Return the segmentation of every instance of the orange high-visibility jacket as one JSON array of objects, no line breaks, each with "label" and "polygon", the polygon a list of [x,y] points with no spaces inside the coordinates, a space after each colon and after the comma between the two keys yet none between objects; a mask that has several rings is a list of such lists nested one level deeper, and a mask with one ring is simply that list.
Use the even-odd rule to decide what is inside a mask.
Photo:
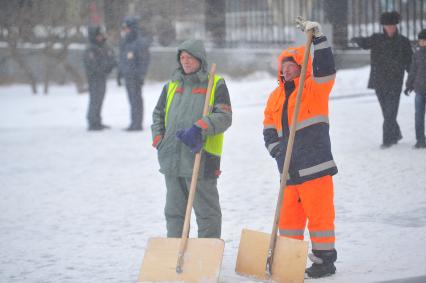
[{"label": "orange high-visibility jacket", "polygon": [[[326,175],[333,175],[337,173],[337,168],[332,156],[329,133],[328,100],[335,78],[336,71],[334,65],[333,54],[325,36],[314,39],[314,60],[309,59],[301,102],[301,106],[297,122],[295,139],[287,184],[299,184]],[[282,76],[282,62],[285,57],[292,57],[298,65],[302,65],[303,57],[305,48],[303,46],[284,50],[278,58],[278,76],[279,86],[270,94],[264,113],[264,128],[263,133],[266,147],[274,158],[280,151],[285,154],[289,133],[288,129],[291,125],[300,77],[294,80],[295,87],[287,103],[288,125],[284,125],[283,131],[282,119],[283,107],[286,101],[285,86]]]}]

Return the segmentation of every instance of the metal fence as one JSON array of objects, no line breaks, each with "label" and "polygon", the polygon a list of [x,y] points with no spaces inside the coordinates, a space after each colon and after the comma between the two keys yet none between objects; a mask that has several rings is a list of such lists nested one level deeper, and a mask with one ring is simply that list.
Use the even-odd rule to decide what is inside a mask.
[{"label": "metal fence", "polygon": [[[222,19],[223,31],[221,46],[230,48],[245,47],[255,47],[272,48],[291,43],[295,41],[297,31],[294,25],[294,20],[297,15],[339,28],[343,32],[337,33],[333,32],[333,37],[339,37],[339,48],[351,48],[350,39],[355,36],[366,36],[382,30],[379,21],[381,12],[396,10],[401,14],[402,20],[398,26],[401,33],[414,41],[419,31],[426,27],[426,0],[225,0],[224,14]],[[205,39],[207,44],[214,44],[215,40],[206,27],[206,7],[205,1],[177,1],[162,1],[162,8],[176,13],[170,14],[167,19],[175,27],[175,43],[194,36]],[[335,10],[336,6],[340,10]]]},{"label": "metal fence", "polygon": [[245,0],[228,0],[226,3],[226,44],[231,47],[242,46],[258,46],[269,47],[294,42],[296,31],[294,21],[295,17],[299,15],[322,22],[324,15],[322,5],[323,1],[305,1],[283,0],[268,1],[254,0],[249,1]]},{"label": "metal fence", "polygon": [[348,38],[356,36],[366,36],[377,32],[381,32],[382,28],[379,22],[380,13],[387,11],[398,11],[401,16],[401,21],[398,27],[400,32],[411,40],[415,41],[420,30],[426,28],[426,0],[371,0],[367,1],[359,0],[348,0]]}]

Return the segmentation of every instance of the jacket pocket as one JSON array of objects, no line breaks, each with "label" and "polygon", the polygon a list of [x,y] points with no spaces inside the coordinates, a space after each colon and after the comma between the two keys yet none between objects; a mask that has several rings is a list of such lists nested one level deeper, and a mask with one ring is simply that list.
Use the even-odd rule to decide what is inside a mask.
[{"label": "jacket pocket", "polygon": [[217,178],[219,177],[221,173],[220,168],[220,157],[216,156],[204,151],[203,158],[204,156],[204,178]]}]

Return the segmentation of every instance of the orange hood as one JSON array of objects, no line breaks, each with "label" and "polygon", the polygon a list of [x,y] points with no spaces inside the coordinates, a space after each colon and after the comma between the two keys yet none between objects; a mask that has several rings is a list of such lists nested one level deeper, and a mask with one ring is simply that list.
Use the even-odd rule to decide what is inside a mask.
[{"label": "orange hood", "polygon": [[[284,84],[281,76],[282,74],[282,62],[284,58],[288,57],[292,57],[297,64],[301,66],[303,62],[303,60],[305,48],[304,46],[301,46],[297,47],[290,47],[286,49],[279,55],[278,60],[278,75],[277,73],[279,84],[282,88]],[[306,78],[310,77],[312,72],[312,61],[310,53],[309,55],[306,72]],[[295,79],[298,81],[299,79],[300,78]]]}]

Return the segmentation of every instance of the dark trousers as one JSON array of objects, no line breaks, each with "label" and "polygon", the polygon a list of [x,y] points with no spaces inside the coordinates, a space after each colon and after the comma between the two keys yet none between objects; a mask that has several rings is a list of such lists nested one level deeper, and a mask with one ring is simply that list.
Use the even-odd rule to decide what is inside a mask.
[{"label": "dark trousers", "polygon": [[89,127],[98,127],[102,125],[101,112],[106,90],[106,78],[88,78],[89,94],[89,104],[88,108],[87,117]]},{"label": "dark trousers", "polygon": [[400,97],[400,91],[390,90],[375,90],[379,101],[383,116],[384,120],[383,125],[383,144],[388,145],[396,143],[402,138],[400,128],[397,122],[397,117],[399,105]]},{"label": "dark trousers", "polygon": [[130,127],[135,128],[141,128],[143,120],[143,105],[142,90],[142,86],[139,79],[133,78],[126,78],[125,80],[127,93],[130,106],[131,114],[131,122]]},{"label": "dark trousers", "polygon": [[417,142],[424,143],[425,141],[425,113],[426,97],[426,93],[416,93],[415,98],[415,126],[416,138]]}]

